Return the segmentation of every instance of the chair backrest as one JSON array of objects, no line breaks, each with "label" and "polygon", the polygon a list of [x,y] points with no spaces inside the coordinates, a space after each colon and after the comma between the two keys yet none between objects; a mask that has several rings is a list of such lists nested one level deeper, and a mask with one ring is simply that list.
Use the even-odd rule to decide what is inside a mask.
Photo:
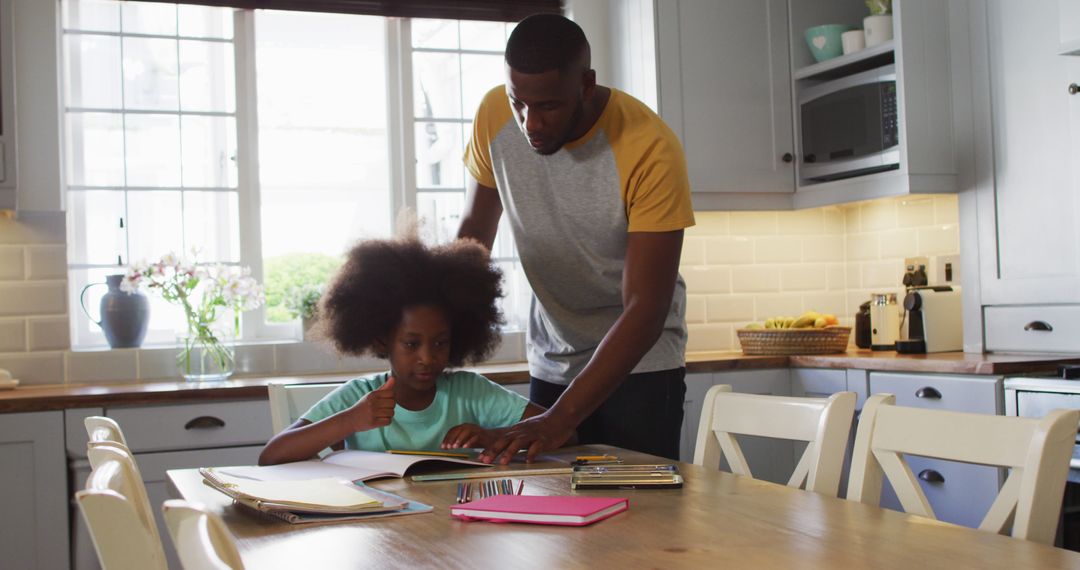
[{"label": "chair backrest", "polygon": [[868,399],[861,416],[855,442],[847,498],[869,504],[879,504],[883,480],[886,476],[906,512],[932,518],[936,517],[906,459],[905,454],[1008,468],[1009,475],[979,527],[983,531],[1003,533],[1011,526],[1011,536],[1048,544],[1053,544],[1080,414],[1079,410],[1055,410],[1040,419],[987,415],[895,406],[895,395],[877,394]]},{"label": "chair backrest", "polygon": [[168,500],[163,503],[162,511],[176,550],[184,570],[243,570],[244,566],[241,560],[234,538],[220,518],[207,510],[200,504],[179,500]]},{"label": "chair backrest", "polygon": [[340,383],[316,384],[297,384],[289,385],[278,383],[272,383],[268,385],[269,400],[273,432],[277,434],[294,423],[309,409],[326,395],[343,384]]},{"label": "chair backrest", "polygon": [[694,460],[695,464],[716,467],[725,455],[733,473],[753,477],[752,472],[734,435],[749,435],[808,442],[807,447],[788,482],[788,486],[799,487],[831,496],[837,495],[856,399],[854,392],[839,392],[826,399],[732,393],[730,385],[715,385],[707,392],[700,420]]},{"label": "chair backrest", "polygon": [[99,416],[91,416],[84,419],[84,424],[88,437],[88,441],[92,444],[103,442],[109,442],[118,444],[124,448],[128,448],[126,440],[120,427],[116,421],[110,418]]},{"label": "chair backrest", "polygon": [[134,462],[126,449],[105,444],[87,449],[93,467],[84,489],[76,493],[76,500],[90,533],[102,567],[106,570],[145,569],[167,569],[167,564],[144,486],[134,467]]}]

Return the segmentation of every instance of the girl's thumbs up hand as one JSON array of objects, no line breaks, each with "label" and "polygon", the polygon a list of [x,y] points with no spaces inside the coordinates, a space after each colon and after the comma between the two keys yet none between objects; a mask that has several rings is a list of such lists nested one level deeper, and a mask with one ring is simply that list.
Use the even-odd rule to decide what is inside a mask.
[{"label": "girl's thumbs up hand", "polygon": [[395,377],[391,376],[382,386],[366,395],[350,408],[350,415],[353,420],[353,431],[365,431],[389,425],[392,420],[396,403],[394,392]]}]

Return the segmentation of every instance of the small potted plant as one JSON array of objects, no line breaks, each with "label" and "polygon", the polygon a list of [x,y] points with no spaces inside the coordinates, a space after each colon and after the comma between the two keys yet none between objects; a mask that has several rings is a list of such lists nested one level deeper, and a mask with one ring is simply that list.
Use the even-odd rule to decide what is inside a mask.
[{"label": "small potted plant", "polygon": [[284,299],[285,306],[294,317],[300,319],[303,335],[305,340],[317,317],[318,304],[323,292],[323,285],[306,284],[301,286],[290,288],[286,293]]},{"label": "small potted plant", "polygon": [[891,0],[866,0],[865,4],[868,8],[871,14],[864,19],[865,43],[866,47],[871,47],[889,40],[893,38],[893,31],[891,9]]}]

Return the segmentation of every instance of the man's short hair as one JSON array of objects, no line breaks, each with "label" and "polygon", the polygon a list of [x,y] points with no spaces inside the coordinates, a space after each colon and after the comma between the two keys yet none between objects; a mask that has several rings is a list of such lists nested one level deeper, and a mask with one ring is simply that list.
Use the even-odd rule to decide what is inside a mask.
[{"label": "man's short hair", "polygon": [[552,70],[567,71],[578,59],[583,50],[588,50],[588,42],[582,29],[572,20],[556,14],[535,14],[524,19],[515,27],[508,40],[505,51],[505,61],[514,70],[529,74],[543,73]]}]

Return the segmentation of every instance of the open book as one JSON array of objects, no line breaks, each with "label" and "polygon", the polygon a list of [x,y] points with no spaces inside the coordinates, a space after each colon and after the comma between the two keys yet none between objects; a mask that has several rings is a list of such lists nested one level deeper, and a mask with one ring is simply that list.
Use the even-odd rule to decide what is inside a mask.
[{"label": "open book", "polygon": [[344,450],[331,453],[324,458],[269,466],[239,466],[214,468],[215,472],[236,479],[244,479],[252,481],[293,481],[328,478],[337,478],[349,481],[363,481],[385,477],[404,477],[413,466],[445,464],[449,466],[460,465],[483,467],[491,467],[491,465],[471,460],[437,456],[403,455],[357,450]]}]

